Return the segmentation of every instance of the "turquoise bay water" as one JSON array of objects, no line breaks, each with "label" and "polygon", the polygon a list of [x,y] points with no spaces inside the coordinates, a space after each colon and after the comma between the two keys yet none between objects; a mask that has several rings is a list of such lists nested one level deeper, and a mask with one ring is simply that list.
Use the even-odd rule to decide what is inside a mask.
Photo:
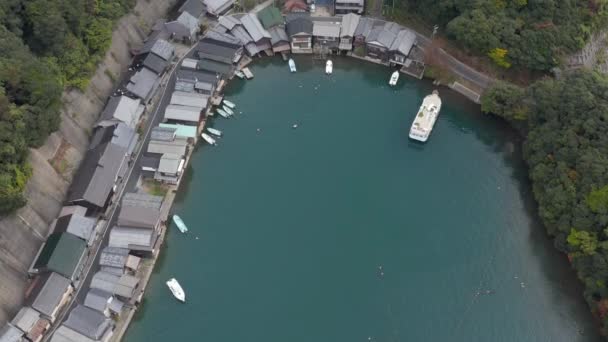
[{"label": "turquoise bay water", "polygon": [[[226,94],[244,112],[232,120],[216,119],[213,126],[225,132],[217,147],[198,146],[174,209],[188,225],[192,234],[182,235],[172,229],[142,306],[126,337],[126,341],[303,342],[372,341],[598,341],[592,319],[581,298],[581,291],[564,257],[555,251],[537,220],[516,135],[502,122],[479,113],[477,108],[445,89],[439,89],[444,105],[430,140],[424,145],[407,140],[407,130],[424,96],[433,90],[430,84],[403,77],[395,90],[388,87],[389,69],[345,59],[334,60],[334,76],[323,76],[324,65],[305,57],[297,59],[298,73],[289,75],[286,63],[266,58],[251,67],[256,77],[250,81],[233,81]],[[164,283],[169,277],[177,277],[187,293],[187,304],[179,304],[172,298]]]}]

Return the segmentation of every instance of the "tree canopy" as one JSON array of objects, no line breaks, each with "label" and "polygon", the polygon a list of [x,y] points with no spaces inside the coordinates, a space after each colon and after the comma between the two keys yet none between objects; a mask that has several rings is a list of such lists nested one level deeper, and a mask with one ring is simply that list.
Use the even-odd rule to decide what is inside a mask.
[{"label": "tree canopy", "polygon": [[57,130],[60,120],[61,94],[65,86],[84,89],[97,63],[109,47],[114,22],[128,11],[134,0],[2,0],[0,4],[0,214],[9,213],[24,204],[23,190],[31,172],[27,162],[28,148],[40,146],[52,131]]},{"label": "tree canopy", "polygon": [[[604,326],[608,327],[608,288],[606,284],[608,274],[608,77],[589,71],[581,70],[565,74],[563,78],[541,80],[524,89],[500,83],[486,93],[482,101],[482,110],[499,115],[513,123],[525,123],[527,134],[524,145],[524,157],[528,164],[534,195],[538,203],[540,216],[550,235],[554,237],[557,248],[567,253],[585,287],[585,297],[597,315],[602,319]],[[520,104],[525,104],[526,116],[517,116],[514,112],[519,112]]]},{"label": "tree canopy", "polygon": [[[563,54],[577,51],[584,46],[596,28],[605,24],[608,17],[605,1],[593,0],[586,1],[574,0],[403,0],[396,0],[396,6],[409,13],[414,13],[432,24],[438,24],[444,28],[448,35],[469,49],[479,54],[497,57],[499,64],[504,67],[512,64],[535,70],[548,70],[557,65]],[[502,52],[497,56],[497,51]]]}]

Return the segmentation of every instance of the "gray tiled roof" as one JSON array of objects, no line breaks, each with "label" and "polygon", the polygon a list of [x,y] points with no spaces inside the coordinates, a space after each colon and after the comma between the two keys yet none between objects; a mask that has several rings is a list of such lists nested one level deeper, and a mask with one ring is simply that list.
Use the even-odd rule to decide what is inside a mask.
[{"label": "gray tiled roof", "polygon": [[150,49],[150,53],[151,52],[168,61],[170,61],[173,57],[175,50],[174,46],[170,43],[168,41],[161,39],[157,39],[153,44]]},{"label": "gray tiled roof", "polygon": [[107,272],[101,271],[97,271],[99,272],[95,273],[92,279],[90,287],[95,288],[111,293],[113,293],[115,286],[119,280],[120,276]]},{"label": "gray tiled roof", "polygon": [[134,128],[138,121],[141,113],[139,109],[141,102],[139,99],[133,99],[123,95],[119,96],[111,96],[100,117],[100,121],[107,120],[116,120],[121,121],[128,125],[129,127]]},{"label": "gray tiled roof", "polygon": [[193,16],[194,17],[198,18],[199,17],[206,12],[205,7],[202,1],[203,0],[188,0],[184,2],[184,4],[179,8],[178,12],[186,12]]},{"label": "gray tiled roof", "polygon": [[39,312],[49,317],[51,317],[54,311],[60,303],[64,295],[70,287],[70,280],[56,273],[53,272],[49,274],[41,277],[35,280],[38,282],[34,287],[29,302],[31,307],[35,309]]},{"label": "gray tiled roof", "polygon": [[1,329],[0,327],[0,342],[19,342],[23,341],[22,339],[23,333],[22,331],[10,323],[7,322]]},{"label": "gray tiled roof", "polygon": [[24,332],[29,332],[32,328],[38,321],[40,318],[40,313],[28,306],[23,306],[16,315],[11,322],[13,325],[17,327]]},{"label": "gray tiled roof", "polygon": [[360,17],[359,15],[353,13],[349,13],[349,14],[343,16],[342,18],[341,37],[354,37],[355,33],[356,30],[359,23]]},{"label": "gray tiled roof", "polygon": [[133,295],[136,288],[139,283],[139,278],[127,274],[123,274],[120,278],[115,289],[115,294],[122,297],[130,299]]},{"label": "gray tiled roof", "polygon": [[169,64],[169,62],[162,58],[154,54],[148,54],[142,62],[143,66],[151,70],[157,74],[162,74],[166,69]]},{"label": "gray tiled roof", "polygon": [[264,39],[271,39],[270,34],[265,30],[255,14],[247,13],[240,18],[241,21],[246,30],[256,43]]},{"label": "gray tiled roof", "polygon": [[94,239],[95,235],[95,231],[96,219],[77,215],[73,214],[71,215],[66,215],[58,218],[55,227],[55,232],[67,232],[80,238],[86,241],[88,245],[91,245]]},{"label": "gray tiled roof", "polygon": [[122,268],[107,266],[102,266],[101,265],[100,270],[106,272],[120,276],[124,273],[124,269]]},{"label": "gray tiled roof", "polygon": [[121,269],[124,268],[129,252],[129,250],[125,248],[121,248],[111,247],[108,246],[103,249],[100,256],[99,264],[102,266],[107,266],[116,267]]},{"label": "gray tiled roof", "polygon": [[184,139],[176,139],[170,142],[158,141],[149,141],[147,152],[150,153],[155,153],[159,154],[170,153],[174,154],[185,155],[187,147],[187,141]]},{"label": "gray tiled roof", "polygon": [[108,292],[99,289],[93,288],[88,291],[84,300],[84,306],[92,309],[102,313],[107,309],[109,300],[112,298],[112,294]]},{"label": "gray tiled roof", "polygon": [[232,72],[234,68],[231,64],[228,64],[209,59],[201,59],[197,65],[197,69],[200,70],[220,75],[226,75]]},{"label": "gray tiled roof", "polygon": [[290,37],[294,35],[303,33],[312,35],[313,29],[313,23],[309,18],[301,17],[302,18],[297,18],[287,22],[286,29],[287,33]]},{"label": "gray tiled roof", "polygon": [[62,324],[54,333],[51,338],[49,342],[95,342],[95,340],[89,338],[73,330]]},{"label": "gray tiled roof", "polygon": [[123,197],[122,201],[122,205],[128,205],[141,207],[152,208],[160,210],[163,200],[163,196],[156,196],[143,193],[126,193]]},{"label": "gray tiled roof", "polygon": [[416,39],[416,35],[412,31],[408,29],[404,29],[400,31],[390,47],[390,51],[397,52],[407,56],[415,43]]},{"label": "gray tiled roof", "polygon": [[180,162],[181,162],[182,158],[182,156],[173,154],[164,154],[162,155],[158,169],[159,173],[160,172],[172,174],[176,174],[178,170]]},{"label": "gray tiled roof", "polygon": [[111,329],[113,324],[111,320],[97,311],[79,304],[71,311],[68,319],[63,323],[68,327],[94,340],[100,340],[104,335],[108,329]]},{"label": "gray tiled roof", "polygon": [[[155,229],[160,221],[161,214],[159,210],[152,208],[141,207],[131,206],[126,206],[121,206],[117,224],[121,226],[133,227],[138,228],[144,228]],[[162,163],[162,157],[161,159],[161,165]]]},{"label": "gray tiled roof", "polygon": [[313,21],[313,36],[326,37],[334,37],[336,38],[340,36],[340,24],[341,23],[337,22]]},{"label": "gray tiled roof", "polygon": [[273,26],[268,30],[271,35],[271,44],[274,46],[279,43],[284,42],[289,42],[289,38],[284,28],[280,26]]},{"label": "gray tiled roof", "polygon": [[[174,104],[170,104],[165,110],[164,117],[167,120],[174,120],[192,122],[198,122],[200,118],[200,114],[203,107],[194,107]],[[154,152],[148,151],[155,154],[160,152]],[[149,145],[151,145],[152,140]]]},{"label": "gray tiled roof", "polygon": [[[242,42],[237,38],[234,36],[226,32],[220,32],[217,27],[213,29],[206,32],[205,37],[220,41],[226,42],[227,43],[241,45],[242,47]],[[238,25],[241,22],[237,20],[239,19],[234,19],[238,21]],[[222,26],[223,30],[228,30]]]},{"label": "gray tiled roof", "polygon": [[204,38],[197,44],[196,48],[198,57],[202,59],[207,59],[228,64],[232,64],[238,56],[242,49],[241,45],[236,45],[213,39],[209,38]]},{"label": "gray tiled roof", "polygon": [[367,17],[361,17],[359,20],[357,27],[354,34],[356,36],[362,36],[367,37],[373,28],[375,24],[375,20],[371,18]]},{"label": "gray tiled roof", "polygon": [[225,11],[228,8],[236,1],[234,0],[204,0],[204,4],[207,6],[208,12],[214,15],[218,15]]},{"label": "gray tiled roof", "polygon": [[110,234],[109,246],[115,247],[128,248],[132,250],[150,251],[153,249],[156,238],[156,234],[154,230],[148,229],[115,226],[111,231]]},{"label": "gray tiled roof", "polygon": [[115,297],[114,296],[109,304],[109,310],[117,314],[121,313],[122,310],[125,304],[122,301]]},{"label": "gray tiled roof", "polygon": [[175,135],[176,129],[172,128],[160,127],[154,127],[151,132],[151,136],[150,139],[152,140],[163,141],[171,141],[175,139]]},{"label": "gray tiled roof", "polygon": [[154,72],[146,68],[143,68],[134,75],[130,80],[126,87],[129,92],[138,97],[146,101],[147,101],[152,94],[153,90],[158,86],[159,80],[158,75]]},{"label": "gray tiled roof", "polygon": [[369,44],[373,44],[382,46],[387,48],[390,48],[397,35],[393,31],[392,26],[388,25],[380,26],[375,26],[367,37],[366,42]]},{"label": "gray tiled roof", "polygon": [[221,16],[218,20],[219,24],[229,30],[232,30],[235,26],[242,25],[242,24],[239,19],[236,18],[232,16]]}]

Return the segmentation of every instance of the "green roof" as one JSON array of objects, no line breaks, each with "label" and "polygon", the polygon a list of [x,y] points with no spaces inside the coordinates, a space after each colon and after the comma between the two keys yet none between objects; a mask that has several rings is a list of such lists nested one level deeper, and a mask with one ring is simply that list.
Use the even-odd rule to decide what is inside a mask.
[{"label": "green roof", "polygon": [[35,264],[34,268],[44,268],[48,270],[56,272],[70,279],[72,279],[77,268],[80,260],[86,248],[86,242],[83,240],[69,233],[53,233],[47,240]]},{"label": "green roof", "polygon": [[272,6],[268,6],[257,13],[258,18],[265,29],[267,29],[274,26],[283,24],[284,22],[283,18],[280,12],[276,7]]},{"label": "green roof", "polygon": [[176,133],[175,131],[176,136],[180,137],[189,138],[195,138],[197,134],[197,127],[195,126],[184,125],[174,124],[168,124],[162,123],[158,125],[161,127],[168,128],[172,128],[176,129]]}]

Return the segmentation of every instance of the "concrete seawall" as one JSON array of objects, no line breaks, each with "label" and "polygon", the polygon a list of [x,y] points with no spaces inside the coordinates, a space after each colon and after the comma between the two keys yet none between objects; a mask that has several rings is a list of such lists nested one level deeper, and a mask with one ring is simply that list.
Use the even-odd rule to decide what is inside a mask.
[{"label": "concrete seawall", "polygon": [[156,20],[163,17],[178,0],[138,0],[134,10],[119,21],[113,33],[111,47],[98,67],[85,93],[74,90],[64,92],[60,128],[48,138],[44,145],[37,149],[30,150],[29,161],[34,171],[25,191],[29,203],[14,214],[0,219],[0,285],[0,325],[12,318],[23,303],[25,291],[28,286],[27,271],[38,249],[48,234],[49,225],[59,212],[68,189],[71,180],[87,148],[92,127],[121,74],[125,72],[131,60],[130,51],[141,46],[150,29]]}]

